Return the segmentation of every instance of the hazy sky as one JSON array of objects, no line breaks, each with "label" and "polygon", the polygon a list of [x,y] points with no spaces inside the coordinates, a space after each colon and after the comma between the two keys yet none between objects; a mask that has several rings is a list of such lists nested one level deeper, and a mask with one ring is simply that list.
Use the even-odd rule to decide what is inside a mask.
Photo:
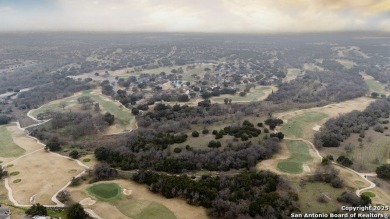
[{"label": "hazy sky", "polygon": [[0,31],[39,30],[77,30],[100,31],[156,31],[195,32],[275,32],[360,30],[377,30],[390,31],[390,0],[103,0],[0,0]]}]

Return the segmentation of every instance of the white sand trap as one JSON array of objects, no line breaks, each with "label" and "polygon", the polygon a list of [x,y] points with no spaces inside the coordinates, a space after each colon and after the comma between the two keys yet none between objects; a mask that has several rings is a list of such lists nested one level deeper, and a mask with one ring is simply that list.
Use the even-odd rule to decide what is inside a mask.
[{"label": "white sand trap", "polygon": [[132,190],[124,189],[123,190],[123,194],[126,196],[131,196],[132,194]]},{"label": "white sand trap", "polygon": [[90,198],[86,198],[80,201],[80,203],[81,205],[86,206],[90,206],[96,203],[96,201]]},{"label": "white sand trap", "polygon": [[303,167],[304,172],[311,172],[310,167],[306,164],[304,164]]},{"label": "white sand trap", "polygon": [[322,126],[316,125],[312,128],[314,131],[319,131],[321,127]]}]

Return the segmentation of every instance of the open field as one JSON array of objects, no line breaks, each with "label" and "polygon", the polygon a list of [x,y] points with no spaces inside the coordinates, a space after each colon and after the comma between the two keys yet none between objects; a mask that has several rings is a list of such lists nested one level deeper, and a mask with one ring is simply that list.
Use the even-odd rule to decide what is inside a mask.
[{"label": "open field", "polygon": [[368,86],[370,90],[370,91],[375,92],[382,94],[384,94],[385,93],[384,86],[379,82],[373,79],[368,79],[370,80],[365,80],[365,81]]},{"label": "open field", "polygon": [[88,188],[87,191],[91,193],[93,195],[100,200],[106,201],[110,201],[115,200],[120,198],[122,194],[122,190],[117,184],[113,183],[98,183],[100,184],[95,184]]},{"label": "open field", "polygon": [[[22,180],[18,183],[10,183],[10,186],[13,190],[13,196],[19,204],[30,204],[30,198],[35,195],[35,201],[44,204],[52,204],[51,197],[65,185],[69,182],[72,177],[83,171],[83,169],[77,163],[73,161],[42,150],[13,162],[14,166],[6,169],[10,172],[21,172],[16,176],[10,176],[8,181],[12,182],[18,179]],[[75,172],[70,170],[78,170]]]},{"label": "open field", "polygon": [[[296,189],[299,196],[300,210],[303,212],[315,212],[328,213],[339,210],[342,204],[338,203],[337,199],[346,189],[338,189],[334,188],[330,185],[325,183],[316,182],[310,183],[311,182],[306,182],[303,187],[299,186],[299,181],[293,184],[294,188]],[[328,202],[326,203],[321,203],[317,201],[317,200],[320,195],[324,195]]]},{"label": "open field", "polygon": [[0,126],[0,157],[17,157],[23,155],[25,152],[25,150],[17,145],[12,138],[11,134],[9,131],[7,126]]},{"label": "open field", "polygon": [[[99,103],[100,106],[103,110],[112,114],[115,116],[116,124],[117,127],[112,127],[112,132],[108,133],[113,133],[119,129],[123,131],[124,130],[129,130],[133,128],[135,124],[134,116],[132,115],[130,110],[122,106],[119,102],[115,102],[111,100],[107,97],[100,95],[98,91],[94,91],[88,90],[90,91],[84,91],[77,94],[73,96],[59,100],[56,100],[44,105],[41,107],[31,112],[31,115],[36,118],[39,114],[49,110],[54,111],[81,111],[81,106],[77,102],[77,98],[84,96],[88,96],[92,98],[95,102]],[[67,105],[63,109],[61,105],[63,102]]]},{"label": "open field", "polygon": [[357,170],[373,172],[379,165],[387,163],[390,156],[390,137],[385,135],[384,133],[380,133],[373,131],[371,127],[370,129],[365,132],[365,138],[362,139],[362,145],[358,140],[360,135],[356,134],[353,134],[346,140],[342,143],[340,147],[334,148],[321,148],[321,154],[332,154],[336,158],[341,155],[344,155],[352,159],[354,163],[353,168]]},{"label": "open field", "polygon": [[323,113],[319,112],[307,112],[300,115],[288,119],[287,123],[283,125],[281,131],[286,135],[290,137],[294,136],[295,137],[303,137],[305,132],[305,129],[310,129],[313,127],[315,123],[325,118],[327,118],[327,115]]},{"label": "open field", "polygon": [[290,152],[290,156],[288,159],[279,161],[277,165],[278,169],[284,172],[290,173],[293,174],[298,174],[303,172],[303,165],[308,162],[312,160],[312,158],[309,152],[308,145],[305,143],[301,141],[287,141],[287,145],[288,149]]},{"label": "open field", "polygon": [[276,87],[270,86],[259,86],[255,88],[252,88],[250,92],[246,94],[247,95],[242,97],[238,95],[240,94],[232,95],[222,95],[218,97],[211,98],[212,103],[213,102],[220,103],[224,103],[224,100],[225,98],[232,99],[232,102],[244,102],[257,101],[264,100],[273,90],[274,92],[278,89]]},{"label": "open field", "polygon": [[386,93],[385,88],[384,90],[384,85],[380,83],[380,82],[376,80],[371,76],[365,73],[366,72],[362,72],[360,73],[364,79],[370,90],[370,92],[376,92],[382,94]]},{"label": "open field", "polygon": [[325,70],[321,67],[320,67],[313,63],[306,63],[303,65],[303,69],[305,70],[314,71],[322,71]]},{"label": "open field", "polygon": [[345,59],[337,59],[336,61],[343,65],[346,69],[350,69],[356,65],[357,64],[352,61]]},{"label": "open field", "polygon": [[287,74],[285,80],[287,82],[288,82],[297,78],[297,76],[301,75],[302,74],[302,70],[297,68],[288,68],[287,70]]}]

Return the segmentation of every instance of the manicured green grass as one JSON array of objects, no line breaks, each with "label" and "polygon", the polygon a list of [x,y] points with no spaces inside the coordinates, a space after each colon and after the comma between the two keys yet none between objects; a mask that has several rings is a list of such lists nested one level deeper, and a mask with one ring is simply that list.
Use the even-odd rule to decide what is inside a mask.
[{"label": "manicured green grass", "polygon": [[232,95],[222,95],[219,97],[212,98],[213,101],[219,103],[224,103],[224,100],[225,98],[232,99],[232,102],[236,101],[239,102],[244,102],[257,101],[262,97],[264,96],[264,91],[270,89],[271,89],[271,87],[265,86],[259,86],[253,89],[253,87],[250,92],[246,94],[247,95],[242,97],[238,95],[240,94]]},{"label": "manicured green grass", "polygon": [[16,184],[17,183],[18,183],[22,181],[21,179],[17,179],[12,182]]},{"label": "manicured green grass", "polygon": [[280,161],[277,165],[278,169],[282,171],[287,173],[298,174],[303,172],[303,170],[302,165],[307,162],[311,160],[312,160],[312,158],[309,153],[309,150],[307,144],[301,141],[287,141],[287,146],[291,154],[290,158],[289,159]]},{"label": "manicured green grass", "polygon": [[370,79],[365,81],[368,86],[372,92],[373,92],[382,93],[380,94],[384,93],[384,86],[379,82],[373,79]]},{"label": "manicured green grass", "polygon": [[158,203],[145,200],[124,199],[124,200],[119,201],[116,205],[117,208],[124,214],[134,219],[176,219],[175,215],[167,208],[163,205]]},{"label": "manicured green grass", "polygon": [[290,118],[286,124],[284,124],[281,130],[284,134],[290,137],[292,136],[299,137],[303,137],[304,132],[305,128],[310,126],[311,129],[315,122],[317,122],[327,117],[327,115],[323,113],[315,112],[309,112]]},{"label": "manicured green grass", "polygon": [[376,194],[372,192],[366,191],[368,192],[363,192],[362,194],[367,196],[371,198],[377,197],[376,196]]},{"label": "manicured green grass", "polygon": [[87,189],[87,191],[99,199],[105,201],[110,201],[115,200],[120,198],[122,194],[122,190],[120,186],[115,183],[101,183],[93,185]]},{"label": "manicured green grass", "polygon": [[5,126],[0,126],[0,157],[17,157],[24,154],[25,152],[25,150],[17,145],[18,144],[15,144],[10,133],[8,131]]}]

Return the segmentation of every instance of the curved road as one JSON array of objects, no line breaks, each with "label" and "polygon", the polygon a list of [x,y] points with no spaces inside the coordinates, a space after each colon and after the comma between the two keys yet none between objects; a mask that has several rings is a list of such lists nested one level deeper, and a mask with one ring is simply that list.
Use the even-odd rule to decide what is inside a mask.
[{"label": "curved road", "polygon": [[[33,205],[23,205],[18,203],[13,196],[13,191],[11,187],[9,186],[9,182],[8,178],[5,178],[5,186],[7,190],[8,194],[8,199],[12,202],[14,206],[19,207],[30,207]],[[51,199],[55,204],[56,205],[43,205],[46,207],[65,207],[65,204],[59,201],[57,198],[58,193],[60,192],[66,188],[71,184],[71,180],[53,195]],[[81,173],[74,177],[78,177],[85,173],[89,168],[88,166],[84,164],[80,161],[60,154],[52,152],[49,152],[52,154],[58,156],[75,161],[79,165],[83,167],[85,169]],[[5,166],[22,158],[42,150],[45,148],[41,148],[41,149],[36,150],[17,158],[5,164]],[[98,219],[103,219],[97,215],[92,209],[87,209],[86,207],[85,211],[93,218]],[[29,110],[28,116],[36,121],[40,122],[39,123],[28,127],[36,126],[45,123],[50,120],[41,121],[36,119],[30,115],[31,110],[30,112]],[[46,145],[41,142],[36,138],[27,134],[28,137],[33,139],[39,144],[45,147]],[[26,131],[27,127],[23,128],[21,127],[19,122],[16,122],[17,127],[21,130]]]},{"label": "curved road", "polygon": [[[354,170],[348,167],[343,166],[335,162],[332,162],[333,164],[350,171],[356,174],[362,178],[365,181],[370,184],[369,186],[361,189],[356,190],[356,192],[355,192],[357,196],[360,196],[363,191],[371,189],[376,187],[376,184],[368,179],[367,180],[367,176],[376,176],[376,173],[361,173]],[[302,141],[308,143],[312,148],[318,157],[322,160],[323,157],[315,146],[312,142],[306,139],[300,138],[294,138],[287,137],[283,138],[286,140],[297,141]],[[304,109],[288,112],[278,116],[277,118],[280,119],[285,116],[291,114],[311,109],[321,109],[334,105],[334,103],[332,104],[327,105],[320,107],[316,107],[312,108]]]}]

